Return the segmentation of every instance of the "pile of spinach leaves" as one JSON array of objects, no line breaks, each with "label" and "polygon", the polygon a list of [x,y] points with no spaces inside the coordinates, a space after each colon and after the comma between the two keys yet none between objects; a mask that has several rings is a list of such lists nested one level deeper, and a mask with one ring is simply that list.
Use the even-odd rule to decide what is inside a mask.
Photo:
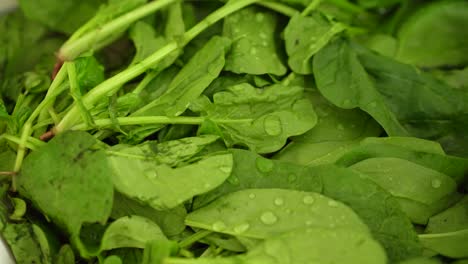
[{"label": "pile of spinach leaves", "polygon": [[406,1],[400,0],[190,0],[20,0],[18,10],[0,17],[0,232],[18,263],[181,264],[286,264],[290,263],[407,264],[468,263],[468,5],[465,0]]}]

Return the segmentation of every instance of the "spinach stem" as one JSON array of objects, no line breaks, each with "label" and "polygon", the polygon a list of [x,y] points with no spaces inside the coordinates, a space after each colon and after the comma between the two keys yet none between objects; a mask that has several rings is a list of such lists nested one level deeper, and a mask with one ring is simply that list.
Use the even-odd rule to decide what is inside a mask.
[{"label": "spinach stem", "polygon": [[[181,41],[172,41],[167,44],[142,61],[132,66],[99,84],[82,97],[82,102],[86,107],[91,108],[104,97],[115,93],[127,82],[140,75],[150,68],[154,66],[169,55],[186,45],[190,41],[206,29],[217,22],[230,14],[261,0],[238,0],[233,2],[229,2],[209,15],[185,33]],[[61,122],[54,128],[53,132],[54,134],[59,133],[75,125],[78,120],[80,115],[78,105],[74,104],[67,114],[63,118]]]},{"label": "spinach stem", "polygon": [[278,13],[280,13],[286,16],[291,17],[299,13],[299,11],[286,5],[276,2],[270,2],[266,1],[264,2],[260,2],[257,4],[272,10]]},{"label": "spinach stem", "polygon": [[[62,67],[55,78],[42,101],[34,110],[24,124],[21,132],[20,141],[18,147],[16,159],[14,167],[14,171],[17,172],[20,170],[26,151],[26,145],[28,137],[30,137],[32,133],[32,125],[35,119],[39,116],[43,109],[47,108],[49,105],[55,101],[54,98],[60,93],[59,88],[61,84],[66,78],[66,67]],[[15,190],[14,179],[12,182],[13,190]]]},{"label": "spinach stem", "polygon": [[[112,127],[115,123],[116,120],[120,126],[133,125],[145,125],[168,124],[176,124],[199,125],[205,121],[205,117],[179,116],[175,117],[161,116],[135,116],[133,117],[119,117],[114,120],[110,118],[102,119],[95,119],[92,127],[89,126],[85,123],[75,125],[70,129],[77,130],[86,130],[91,128],[101,128]],[[229,119],[209,119],[216,123],[222,124],[245,123],[249,123],[253,121],[253,119],[237,119],[233,120]]]},{"label": "spinach stem", "polygon": [[314,0],[301,12],[301,16],[306,16],[311,12],[315,10],[322,2],[324,0]]},{"label": "spinach stem", "polygon": [[207,236],[211,234],[213,232],[209,230],[202,230],[195,233],[190,236],[179,242],[179,246],[182,248],[188,247],[189,246]]},{"label": "spinach stem", "polygon": [[[15,136],[7,134],[4,134],[0,136],[0,138],[2,138],[14,143],[19,144],[21,143],[21,139]],[[26,148],[33,150],[36,150],[38,146],[37,142],[34,141],[32,137],[29,137],[25,143],[24,143]],[[41,143],[43,143],[42,140]]]},{"label": "spinach stem", "polygon": [[104,25],[84,34],[80,37],[76,38],[72,37],[60,48],[58,57],[64,61],[72,60],[84,52],[93,48],[97,44],[98,46],[100,42],[104,41],[116,33],[142,18],[179,0],[159,0],[155,1],[152,1],[125,14],[109,22]]}]

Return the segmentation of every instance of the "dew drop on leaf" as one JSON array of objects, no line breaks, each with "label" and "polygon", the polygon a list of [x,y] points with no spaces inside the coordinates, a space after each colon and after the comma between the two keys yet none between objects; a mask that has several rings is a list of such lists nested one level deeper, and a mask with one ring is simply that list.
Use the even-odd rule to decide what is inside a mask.
[{"label": "dew drop on leaf", "polygon": [[225,173],[230,173],[232,171],[232,167],[230,166],[223,166],[219,167],[219,170]]},{"label": "dew drop on leaf", "polygon": [[226,224],[224,222],[220,221],[215,221],[217,222],[213,223],[212,228],[214,231],[218,232],[222,231],[226,229]]},{"label": "dew drop on leaf", "polygon": [[281,134],[282,132],[282,126],[281,121],[278,117],[274,115],[270,115],[264,119],[264,128],[266,133],[271,136],[277,136]]},{"label": "dew drop on leaf", "polygon": [[338,124],[337,127],[338,130],[344,130],[344,126],[342,124]]},{"label": "dew drop on leaf", "polygon": [[296,181],[297,180],[297,176],[295,174],[292,174],[288,175],[288,182],[292,183]]},{"label": "dew drop on leaf", "polygon": [[241,234],[247,231],[250,227],[251,226],[247,223],[243,223],[243,224],[238,225],[234,227],[234,232],[238,234]]},{"label": "dew drop on leaf", "polygon": [[228,178],[227,181],[231,184],[237,186],[239,185],[239,181],[238,177],[234,176],[232,176]]},{"label": "dew drop on leaf", "polygon": [[264,18],[264,14],[262,13],[257,13],[255,17],[256,17],[257,22],[262,22]]},{"label": "dew drop on leaf", "polygon": [[148,170],[144,172],[145,175],[148,179],[153,180],[157,178],[157,176],[158,176],[156,171],[154,170]]},{"label": "dew drop on leaf", "polygon": [[333,207],[337,207],[338,205],[339,204],[335,201],[331,200],[332,201],[328,201],[328,206]]},{"label": "dew drop on leaf", "polygon": [[255,199],[256,195],[254,193],[250,193],[249,196],[250,199]]},{"label": "dew drop on leaf", "polygon": [[308,205],[313,204],[315,200],[314,197],[310,196],[311,195],[306,195],[305,197],[304,195],[303,202],[303,203]]},{"label": "dew drop on leaf", "polygon": [[431,183],[431,186],[434,188],[439,188],[441,185],[441,181],[438,179],[433,179]]},{"label": "dew drop on leaf", "polygon": [[272,212],[271,211],[267,211],[261,214],[260,219],[264,224],[268,225],[271,225],[277,222],[278,220],[277,216]]},{"label": "dew drop on leaf", "polygon": [[284,204],[284,200],[281,198],[279,197],[275,199],[274,202],[275,205],[280,206]]},{"label": "dew drop on leaf", "polygon": [[274,162],[269,159],[263,158],[264,157],[260,157],[256,159],[256,165],[258,170],[263,173],[267,173],[272,171],[274,166]]}]

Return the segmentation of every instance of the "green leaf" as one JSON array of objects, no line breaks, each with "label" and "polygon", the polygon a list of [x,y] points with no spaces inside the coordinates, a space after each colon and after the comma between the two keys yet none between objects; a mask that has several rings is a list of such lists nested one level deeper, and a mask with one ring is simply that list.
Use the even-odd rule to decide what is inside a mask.
[{"label": "green leaf", "polygon": [[287,70],[280,58],[278,52],[278,41],[275,36],[278,23],[278,19],[276,14],[253,7],[249,7],[239,11],[231,15],[224,19],[223,36],[230,38],[233,42],[232,49],[226,60],[226,65],[225,70],[237,73],[243,73],[259,75],[264,74],[284,75]]},{"label": "green leaf", "polygon": [[225,64],[224,56],[230,45],[230,40],[222,37],[214,37],[208,41],[202,49],[197,52],[172,80],[165,93],[155,100],[138,111],[135,115],[159,115],[164,114],[168,116],[177,116],[182,114],[187,108],[191,101],[199,97],[212,81],[217,78]]},{"label": "green leaf", "polygon": [[381,157],[383,158],[370,158],[357,163],[349,167],[367,176],[371,180],[375,182],[395,196],[409,199],[426,204],[431,204],[441,199],[447,195],[456,191],[457,185],[453,179],[439,172],[405,160],[396,158]]},{"label": "green leaf", "polygon": [[423,246],[442,255],[454,258],[464,258],[468,257],[468,250],[466,246],[468,242],[468,217],[467,213],[468,207],[468,197],[467,196],[458,203],[444,211],[430,218],[424,234],[418,235]]},{"label": "green leaf", "polygon": [[94,15],[98,9],[100,5],[105,2],[102,0],[97,1],[91,0],[86,0],[82,1],[76,0],[67,1],[49,0],[21,0],[20,5],[21,9],[28,18],[41,23],[56,31],[58,31],[69,34],[76,30],[80,26]]},{"label": "green leaf", "polygon": [[385,130],[391,136],[405,136],[409,134],[402,125],[398,122],[397,117],[391,110],[385,102],[382,96],[375,87],[373,83],[358,59],[357,55],[344,40],[338,39],[319,51],[314,57],[313,64],[314,74],[318,89],[325,98],[338,107],[346,109],[352,109],[358,107],[371,115]]},{"label": "green leaf", "polygon": [[105,223],[111,213],[113,194],[111,171],[104,152],[95,148],[97,141],[90,135],[84,132],[73,132],[61,133],[43,147],[27,156],[24,162],[18,178],[18,190],[21,195],[32,201],[33,205],[56,224],[67,231],[70,235],[75,236],[79,234],[81,227],[84,223]]},{"label": "green leaf", "polygon": [[349,169],[332,166],[305,167],[279,161],[267,160],[251,152],[233,149],[232,151],[234,159],[234,165],[232,173],[225,183],[214,190],[195,199],[192,208],[199,208],[224,195],[236,191],[255,188],[279,188],[321,193],[326,196],[344,203],[351,207],[369,227],[374,237],[384,246],[390,259],[395,260],[401,260],[419,255],[421,250],[416,234],[409,220],[394,197],[376,184],[357,173]]},{"label": "green leaf", "polygon": [[169,210],[160,211],[138,202],[128,198],[121,194],[115,191],[115,193],[112,212],[111,217],[115,219],[121,218],[125,216],[129,216],[136,215],[144,217],[152,221],[158,225],[164,233],[168,237],[179,235],[185,228],[184,220],[186,215],[186,211],[184,206],[179,206]]},{"label": "green leaf", "polygon": [[61,247],[59,252],[56,257],[54,263],[61,264],[66,264],[75,263],[75,256],[73,251],[70,245],[66,244]]},{"label": "green leaf", "polygon": [[130,27],[129,35],[136,49],[136,53],[131,64],[135,64],[141,61],[150,55],[155,51],[167,44],[167,41],[164,36],[159,36],[154,28],[149,24],[143,21],[137,21],[134,25]]},{"label": "green leaf", "polygon": [[297,230],[267,240],[256,248],[245,255],[245,263],[269,263],[273,264],[306,263],[312,260],[318,263],[328,264],[337,263],[362,264],[382,264],[387,263],[387,258],[383,249],[379,244],[366,234],[353,229],[343,228],[330,229],[324,228],[310,228],[303,230]]},{"label": "green leaf", "polygon": [[380,95],[384,102],[411,136],[438,141],[449,154],[467,157],[468,141],[467,136],[464,132],[468,124],[468,108],[465,102],[468,97],[468,91],[453,88],[437,80],[432,76],[419,70],[413,66],[400,63],[389,58],[365,51],[359,49],[359,60],[375,81],[375,87]]},{"label": "green leaf", "polygon": [[107,228],[102,238],[100,249],[100,251],[111,250],[111,249],[132,247],[133,248],[145,248],[146,243],[153,240],[167,240],[158,225],[146,218],[139,216],[132,216],[120,218],[110,224]]},{"label": "green leaf", "polygon": [[312,13],[312,16],[302,16],[301,14],[297,14],[290,19],[289,22],[284,31],[286,51],[289,57],[288,64],[295,73],[304,74],[312,74],[312,64],[311,57],[321,49],[337,34],[345,29],[344,24],[331,22],[320,13]]},{"label": "green leaf", "polygon": [[405,21],[398,31],[398,37],[399,41],[397,59],[403,62],[423,67],[455,66],[468,64],[468,34],[465,29],[468,25],[468,3],[464,1],[458,0],[454,1],[440,1],[429,4],[420,8]]},{"label": "green leaf", "polygon": [[[194,196],[211,190],[223,182],[230,174],[232,166],[232,156],[229,154],[222,154],[207,157],[201,160],[188,165],[176,168],[172,168],[165,164],[159,164],[153,159],[129,154],[131,155],[109,155],[108,158],[113,170],[113,179],[115,187],[119,192],[133,199],[148,205],[158,210],[164,210],[173,208]],[[134,175],[130,179],[128,175]]]},{"label": "green leaf", "polygon": [[247,189],[232,193],[221,197],[209,204],[188,214],[185,223],[190,226],[228,234],[236,236],[243,236],[251,238],[263,239],[297,229],[302,229],[308,227],[337,228],[349,228],[365,234],[369,234],[368,228],[352,210],[345,205],[317,193],[278,189]]},{"label": "green leaf", "polygon": [[218,125],[219,129],[223,132],[223,139],[229,147],[236,144],[247,145],[250,149],[260,153],[266,153],[273,152],[281,148],[285,143],[288,137],[301,134],[309,130],[316,124],[317,120],[316,116],[311,104],[307,99],[303,97],[303,88],[299,87],[286,87],[280,84],[274,85],[261,89],[257,89],[246,83],[230,87],[225,91],[214,94],[212,102],[203,96],[191,104],[191,110],[198,112]]},{"label": "green leaf", "polygon": [[93,88],[105,80],[104,72],[104,68],[97,60],[94,56],[83,56],[85,57],[80,57],[74,60],[77,74],[77,83],[80,88],[81,92],[84,93],[88,91],[89,89]]},{"label": "green leaf", "polygon": [[163,264],[165,259],[171,255],[176,253],[179,250],[178,245],[176,242],[168,240],[154,240],[147,243],[146,244],[143,257],[142,264]]},{"label": "green leaf", "polygon": [[14,256],[17,263],[27,263],[48,264],[50,260],[46,259],[44,253],[41,251],[39,243],[33,231],[31,224],[27,223],[20,223],[18,224],[9,224],[0,232],[3,238],[9,246]]}]

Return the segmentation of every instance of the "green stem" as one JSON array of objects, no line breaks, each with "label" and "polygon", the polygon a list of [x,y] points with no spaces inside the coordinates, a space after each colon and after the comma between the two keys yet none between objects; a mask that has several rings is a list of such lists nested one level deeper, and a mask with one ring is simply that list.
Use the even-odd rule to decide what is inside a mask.
[{"label": "green stem", "polygon": [[321,3],[324,0],[314,0],[301,12],[301,16],[306,16],[311,12],[315,10]]},{"label": "green stem", "polygon": [[179,242],[179,246],[182,248],[188,247],[189,246],[204,238],[212,233],[212,231],[208,230],[203,230],[199,231],[190,236]]},{"label": "green stem", "polygon": [[59,52],[59,58],[65,61],[72,60],[84,52],[93,48],[94,45],[106,40],[108,38],[117,32],[125,28],[144,17],[157,11],[168,5],[179,0],[156,0],[148,3],[125,14],[87,33],[77,39],[73,38],[63,44]]},{"label": "green stem", "polygon": [[272,10],[278,13],[282,14],[286,16],[291,17],[299,13],[299,11],[286,5],[280,3],[274,2],[260,2],[257,4]]},{"label": "green stem", "polygon": [[[207,119],[203,117],[179,116],[175,117],[159,116],[137,116],[133,117],[122,117],[116,118],[116,120],[120,126],[139,125],[172,124],[200,125]],[[98,128],[106,128],[111,127],[115,124],[115,120],[109,119],[95,119],[94,122],[93,129]],[[227,119],[211,119],[213,122],[223,124],[248,123],[252,122],[252,119],[237,119],[233,120]],[[86,130],[91,128],[85,123],[81,123],[70,128],[73,130]]]},{"label": "green stem", "polygon": [[[54,98],[60,93],[59,88],[61,83],[65,80],[66,76],[66,67],[62,67],[58,73],[57,73],[56,77],[49,88],[45,97],[40,104],[36,107],[23,126],[20,139],[21,139],[18,146],[17,155],[14,167],[14,171],[17,172],[20,170],[26,151],[25,145],[28,137],[30,137],[32,132],[32,125],[35,119],[39,116],[43,109],[44,109],[54,102]],[[13,190],[15,187],[13,184]]]},{"label": "green stem", "polygon": [[[122,85],[140,75],[150,68],[154,66],[176,50],[181,48],[206,29],[217,22],[230,14],[261,0],[238,0],[233,2],[230,2],[212,13],[184,34],[183,39],[181,42],[172,41],[167,44],[139,63],[130,67],[125,70],[106,80],[88,92],[82,99],[85,106],[89,109],[93,107],[96,103],[106,96],[111,95],[118,91]],[[79,107],[75,104],[55,128],[53,133],[59,133],[75,125],[79,118]]]},{"label": "green stem", "polygon": [[144,77],[133,91],[132,93],[136,94],[137,95],[141,93],[147,86],[159,73],[159,71],[153,71],[146,73],[145,77]]},{"label": "green stem", "polygon": [[[29,137],[25,143],[24,143],[26,148],[33,150],[36,150],[38,146],[37,142],[33,140],[31,140],[35,138]],[[16,144],[20,144],[21,143],[21,139],[12,135],[6,134],[4,134],[0,136],[0,137]],[[45,143],[43,142],[41,141],[41,143]]]}]

